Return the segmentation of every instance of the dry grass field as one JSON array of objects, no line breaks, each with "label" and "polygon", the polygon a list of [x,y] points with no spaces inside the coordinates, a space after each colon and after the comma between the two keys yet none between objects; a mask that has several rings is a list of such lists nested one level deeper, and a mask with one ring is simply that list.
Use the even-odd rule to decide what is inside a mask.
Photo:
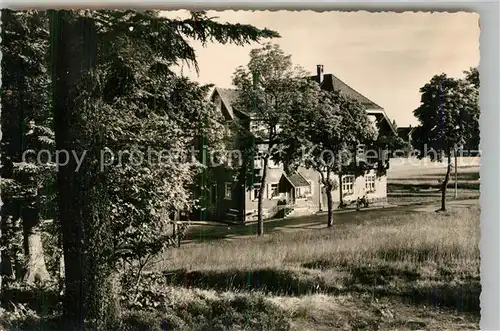
[{"label": "dry grass field", "polygon": [[[123,307],[123,331],[177,330],[218,331],[241,330],[295,331],[366,330],[479,330],[480,309],[479,300],[481,289],[480,278],[479,225],[480,211],[478,202],[450,204],[448,213],[425,212],[414,206],[398,207],[334,214],[334,229],[327,229],[325,214],[266,222],[266,235],[260,238],[255,237],[255,225],[195,227],[190,231],[190,239],[177,249],[167,250],[164,256],[151,265],[142,279],[138,294],[129,291],[122,293],[125,302],[137,301],[134,307]],[[415,171],[400,177],[389,176],[390,202],[400,204],[437,203],[441,194],[434,188],[421,188],[444,174],[434,171]],[[53,330],[38,318],[27,316],[22,321],[36,328],[16,327],[9,330]],[[478,177],[478,170],[467,169],[459,173],[461,179],[468,181]],[[459,191],[459,198],[480,196],[478,188]],[[47,303],[50,298],[43,294],[39,299]],[[453,190],[449,190],[448,197],[453,200]]]},{"label": "dry grass field", "polygon": [[446,213],[423,213],[383,217],[354,224],[346,223],[337,225],[334,229],[321,228],[270,234],[260,238],[245,238],[232,241],[215,240],[210,242],[188,244],[177,250],[168,251],[164,259],[154,268],[161,271],[161,289],[168,292],[168,306],[177,312],[171,320],[191,321],[217,319],[205,330],[357,330],[478,329],[480,312],[479,297],[481,289],[479,277],[479,205],[466,208],[455,208]]},{"label": "dry grass field", "polygon": [[[479,247],[479,203],[472,203],[468,207],[452,205],[447,213],[415,212],[410,208],[402,207],[335,215],[335,228],[327,229],[323,215],[269,222],[266,226],[268,234],[261,238],[254,237],[255,226],[196,228],[191,234],[192,239],[177,250],[170,250],[155,266],[150,275],[156,284],[155,291],[162,291],[168,315],[131,316],[137,325],[146,325],[148,330],[158,323],[151,322],[167,317],[172,330],[392,330],[479,329],[479,298],[481,290],[479,272],[480,258]],[[389,203],[398,205],[440,202],[439,180],[444,178],[445,168],[407,167],[403,169],[394,169],[388,174]],[[458,173],[458,199],[479,198],[479,167],[460,167]],[[454,199],[454,184],[452,175],[447,197],[450,201]],[[144,296],[140,300],[155,300]]]},{"label": "dry grass field", "polygon": [[[429,162],[420,166],[401,163],[396,163],[388,172],[388,198],[390,203],[396,205],[439,201],[441,197],[440,186],[440,182],[444,179],[446,171],[446,167],[433,164]],[[457,199],[465,199],[478,198],[480,186],[479,163],[475,158],[468,160],[465,158],[461,161],[466,165],[457,167]],[[447,199],[455,199],[455,171],[453,167],[447,189]]]}]

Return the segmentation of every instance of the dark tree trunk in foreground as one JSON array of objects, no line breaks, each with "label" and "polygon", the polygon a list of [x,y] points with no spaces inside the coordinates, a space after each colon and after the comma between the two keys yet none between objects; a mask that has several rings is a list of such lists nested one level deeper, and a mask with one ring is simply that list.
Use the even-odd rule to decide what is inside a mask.
[{"label": "dark tree trunk in foreground", "polygon": [[333,226],[333,203],[332,192],[332,188],[329,184],[325,187],[326,191],[327,202],[328,214],[327,225],[329,228]]},{"label": "dark tree trunk in foreground", "polygon": [[447,169],[447,170],[444,181],[443,181],[441,190],[442,195],[441,200],[441,211],[446,211],[446,196],[447,186],[449,182],[450,175],[452,167],[451,157],[451,153],[448,153],[447,162],[448,160]]},{"label": "dark tree trunk in foreground", "polygon": [[[112,258],[106,248],[113,247],[109,242],[112,235],[105,227],[103,212],[104,201],[98,171],[99,144],[96,137],[92,115],[85,109],[75,104],[75,99],[87,85],[80,85],[94,67],[97,47],[95,22],[89,18],[73,18],[68,11],[52,11],[50,15],[51,21],[51,46],[56,149],[60,151],[69,151],[69,160],[60,160],[63,164],[59,167],[57,184],[59,213],[59,220],[61,225],[64,257],[65,293],[63,305],[64,309],[64,316],[71,328],[80,330],[84,328],[84,322],[90,321],[96,329],[109,329],[108,323],[116,321],[116,282],[113,272]],[[80,158],[84,157],[79,169],[74,154]]]},{"label": "dark tree trunk in foreground", "polygon": [[[84,305],[84,298],[86,290],[84,283],[83,233],[82,206],[79,195],[80,193],[77,181],[76,165],[72,157],[70,159],[61,161],[68,164],[58,167],[57,186],[59,214],[59,221],[61,225],[63,237],[63,248],[65,273],[65,296],[63,302],[64,316],[76,329],[82,329],[85,316]],[[76,149],[74,142],[75,138],[71,129],[71,125],[77,115],[75,114],[74,105],[70,96],[80,77],[81,71],[78,54],[72,48],[71,43],[78,43],[81,37],[76,31],[74,23],[70,22],[71,18],[69,13],[65,11],[54,11],[50,13],[51,23],[51,56],[52,66],[55,130],[56,149],[70,152]]]},{"label": "dark tree trunk in foreground", "polygon": [[264,225],[262,211],[263,195],[265,187],[266,182],[266,178],[268,161],[268,157],[267,155],[264,159],[263,169],[262,176],[260,182],[259,194],[258,199],[258,227],[257,232],[258,236],[262,236],[264,233]]}]

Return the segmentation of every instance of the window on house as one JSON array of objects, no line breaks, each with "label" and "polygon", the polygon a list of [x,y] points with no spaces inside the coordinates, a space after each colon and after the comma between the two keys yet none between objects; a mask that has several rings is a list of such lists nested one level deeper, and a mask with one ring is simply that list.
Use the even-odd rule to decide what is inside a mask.
[{"label": "window on house", "polygon": [[224,198],[227,199],[232,199],[232,183],[230,182],[226,182],[225,185]]},{"label": "window on house", "polygon": [[252,192],[252,200],[257,200],[259,196],[260,186],[260,184],[254,184],[254,186]]},{"label": "window on house", "polygon": [[309,184],[309,186],[310,187],[306,188],[306,193],[305,191],[306,196],[311,196],[313,191],[313,185],[311,180],[307,180]]},{"label": "window on house", "polygon": [[359,144],[357,148],[357,159],[361,161],[365,161],[366,157],[365,152],[366,154],[366,145],[362,144]]},{"label": "window on house", "polygon": [[376,176],[374,175],[366,175],[365,178],[365,187],[367,192],[374,192],[375,190],[375,180]]},{"label": "window on house", "polygon": [[268,185],[268,195],[269,199],[278,198],[279,195],[278,190],[278,183],[272,183]]},{"label": "window on house", "polygon": [[342,177],[342,188],[343,194],[353,194],[354,192],[354,176],[352,175],[347,175]]},{"label": "window on house", "polygon": [[261,169],[263,166],[263,156],[261,152],[258,152],[254,157],[254,169]]},{"label": "window on house", "polygon": [[304,186],[296,188],[296,198],[306,198],[311,195],[311,187],[309,186]]}]

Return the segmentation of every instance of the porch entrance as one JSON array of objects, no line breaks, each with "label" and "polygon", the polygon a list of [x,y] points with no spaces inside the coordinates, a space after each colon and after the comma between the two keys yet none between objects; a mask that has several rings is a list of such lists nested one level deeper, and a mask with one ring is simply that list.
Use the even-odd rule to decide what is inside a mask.
[{"label": "porch entrance", "polygon": [[279,185],[279,192],[285,196],[287,201],[287,205],[295,205],[298,199],[307,197],[307,194],[310,194],[311,189],[310,184],[302,175],[297,172],[292,173],[294,174],[289,175],[283,174],[280,180]]}]

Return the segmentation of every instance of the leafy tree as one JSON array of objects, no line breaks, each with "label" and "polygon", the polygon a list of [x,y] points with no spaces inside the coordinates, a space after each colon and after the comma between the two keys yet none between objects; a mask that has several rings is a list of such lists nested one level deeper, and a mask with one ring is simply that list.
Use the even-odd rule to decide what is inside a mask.
[{"label": "leafy tree", "polygon": [[[445,74],[435,75],[435,76],[420,89],[421,95],[421,105],[413,112],[421,124],[415,132],[418,137],[421,152],[420,157],[430,156],[431,160],[438,160],[447,159],[447,171],[441,187],[442,197],[440,210],[446,211],[446,190],[449,180],[452,164],[452,157],[459,147],[469,140],[474,133],[479,118],[478,91],[467,80],[451,78]],[[424,154],[429,148],[436,152],[429,155]]]},{"label": "leafy tree", "polygon": [[472,67],[468,70],[464,71],[466,81],[467,81],[475,87],[479,89],[480,87],[480,79],[479,72],[477,67]]},{"label": "leafy tree", "polygon": [[[473,121],[472,126],[472,131],[469,139],[465,143],[464,148],[471,151],[478,151],[480,142],[480,135],[479,120]],[[468,70],[464,71],[465,77],[465,81],[471,85],[475,91],[476,94],[479,95],[480,83],[480,78],[478,69],[475,67]]]},{"label": "leafy tree", "polygon": [[[253,49],[250,53],[250,60],[247,66],[237,68],[233,77],[233,84],[237,89],[237,97],[234,107],[248,115],[247,130],[250,130],[250,125],[257,124],[257,130],[247,135],[249,139],[247,145],[250,156],[260,152],[263,156],[262,172],[257,178],[260,185],[258,200],[258,236],[263,235],[264,231],[262,209],[262,204],[268,165],[270,159],[277,146],[277,132],[290,108],[293,100],[299,97],[297,91],[305,75],[303,70],[293,67],[290,55],[286,55],[277,45],[267,43],[262,48]],[[250,171],[255,171],[250,165]],[[254,161],[251,156],[249,161]]]},{"label": "leafy tree", "polygon": [[278,157],[282,159],[287,171],[294,170],[300,166],[313,169],[320,174],[321,183],[324,187],[327,199],[328,217],[328,227],[333,226],[333,206],[332,191],[338,187],[338,183],[334,178],[338,165],[336,158],[342,148],[341,118],[335,109],[335,105],[331,103],[327,92],[321,90],[318,84],[312,81],[304,81],[302,91],[307,91],[302,98],[296,101],[283,124],[283,128],[279,135],[282,148],[282,152]]},{"label": "leafy tree", "polygon": [[[359,103],[343,95],[337,90],[330,92],[321,90],[315,82],[308,81],[303,83],[300,94],[302,97],[293,104],[292,111],[288,113],[280,137],[280,141],[283,147],[283,151],[280,155],[287,167],[295,168],[301,166],[314,169],[320,174],[321,182],[324,187],[327,199],[328,217],[327,223],[328,227],[333,227],[333,204],[332,191],[341,186],[341,175],[354,170],[356,161],[353,154],[355,148],[361,143],[366,143],[374,140],[375,132],[364,110]],[[334,179],[335,174],[339,174],[339,182]]]},{"label": "leafy tree", "polygon": [[341,119],[340,128],[342,134],[340,143],[341,149],[334,152],[338,153],[337,159],[337,171],[339,178],[340,207],[344,207],[344,193],[342,187],[342,179],[344,175],[352,174],[357,178],[373,167],[367,161],[364,154],[365,150],[359,156],[358,149],[359,145],[369,146],[373,146],[378,137],[378,133],[377,129],[370,120],[364,107],[356,100],[348,96],[344,95],[339,91],[333,91],[328,94],[329,101],[334,107]]},{"label": "leafy tree", "polygon": [[[173,207],[178,208],[188,200],[188,191],[183,185],[192,175],[191,165],[184,163],[178,168],[168,165],[159,169],[129,167],[134,162],[129,158],[125,159],[124,166],[107,170],[110,177],[99,169],[100,152],[111,143],[113,148],[134,147],[138,149],[165,138],[161,145],[176,152],[194,140],[193,136],[211,134],[191,127],[210,111],[201,98],[203,90],[184,80],[179,80],[169,72],[169,66],[181,60],[196,64],[196,56],[187,39],[195,39],[205,43],[212,41],[242,45],[263,38],[279,36],[274,32],[247,25],[217,23],[201,12],[193,12],[189,19],[182,20],[165,18],[152,11],[139,12],[125,11],[51,11],[51,47],[56,144],[57,149],[75,151],[78,156],[86,153],[84,162],[77,172],[77,162],[70,158],[67,164],[60,167],[58,174],[59,216],[62,228],[65,263],[65,316],[80,328],[87,317],[102,327],[110,327],[117,318],[116,281],[113,274],[118,252],[131,252],[142,257],[157,249],[148,244],[143,252],[139,243],[152,244],[150,232],[141,230],[139,226],[148,216],[156,214],[155,221],[163,211]],[[123,248],[116,242],[116,232],[124,234],[125,242]],[[110,188],[116,189],[116,199],[110,198]],[[132,186],[127,182],[126,177],[132,179]],[[161,222],[156,230],[161,230]]]},{"label": "leafy tree", "polygon": [[[54,180],[53,176],[55,168],[50,164],[38,164],[36,156],[42,150],[53,151],[53,133],[51,129],[50,110],[50,97],[48,88],[50,83],[47,65],[48,37],[48,19],[44,14],[36,11],[15,12],[10,10],[2,10],[2,81],[2,201],[2,226],[4,231],[9,219],[14,223],[19,219],[23,226],[24,268],[24,279],[31,283],[37,279],[43,281],[50,278],[45,265],[40,229],[40,221],[41,217],[54,218],[51,189]],[[10,266],[8,251],[2,250],[4,266]],[[13,238],[3,237],[3,244],[8,247],[14,247],[7,242]],[[2,270],[6,275],[12,274],[10,270]]]}]

